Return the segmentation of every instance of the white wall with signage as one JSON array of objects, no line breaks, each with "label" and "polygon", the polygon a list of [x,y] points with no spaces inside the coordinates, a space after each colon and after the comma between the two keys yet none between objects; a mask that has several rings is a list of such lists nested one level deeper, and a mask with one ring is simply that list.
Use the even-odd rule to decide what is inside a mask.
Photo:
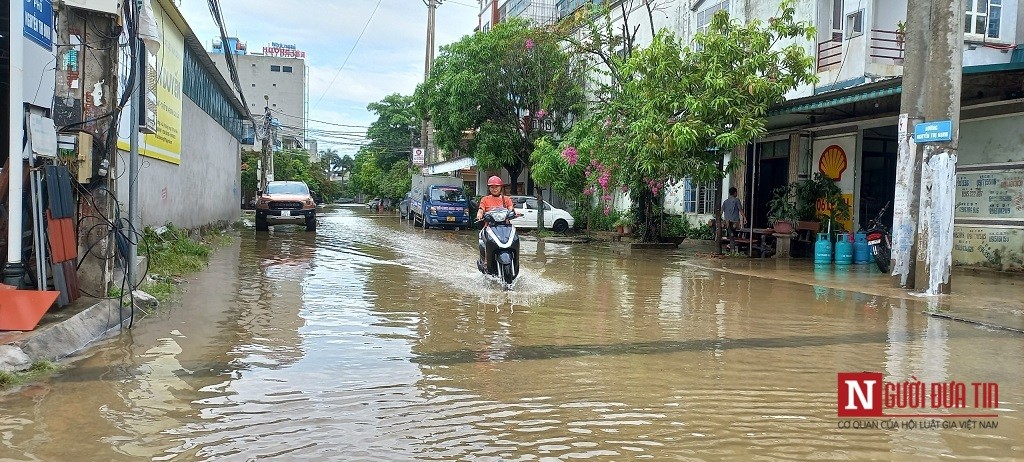
[{"label": "white wall with signage", "polygon": [[1005,271],[1024,271],[1024,145],[1021,138],[1021,128],[1024,124],[1024,116],[1020,113],[962,122],[960,135],[956,192],[953,264],[984,267]]},{"label": "white wall with signage", "polygon": [[855,162],[857,154],[857,134],[849,134],[840,136],[817,138],[812,143],[813,162],[811,166],[811,174],[820,173],[835,179],[842,192],[844,198],[850,208],[851,218],[844,223],[848,231],[852,229],[853,225],[855,177]]},{"label": "white wall with signage", "polygon": [[975,170],[957,173],[955,216],[959,223],[954,226],[954,264],[990,267],[995,269],[1019,271],[1024,270],[1024,168],[1008,169]]}]

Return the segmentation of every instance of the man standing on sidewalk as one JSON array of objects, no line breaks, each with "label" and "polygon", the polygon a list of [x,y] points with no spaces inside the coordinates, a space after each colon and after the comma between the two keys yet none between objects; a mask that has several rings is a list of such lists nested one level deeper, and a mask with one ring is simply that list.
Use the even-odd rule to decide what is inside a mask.
[{"label": "man standing on sidewalk", "polygon": [[737,196],[737,188],[731,187],[729,190],[729,197],[723,202],[722,209],[723,217],[726,222],[726,228],[730,242],[730,250],[736,251],[735,238],[737,229],[746,224],[747,220],[740,201]]}]

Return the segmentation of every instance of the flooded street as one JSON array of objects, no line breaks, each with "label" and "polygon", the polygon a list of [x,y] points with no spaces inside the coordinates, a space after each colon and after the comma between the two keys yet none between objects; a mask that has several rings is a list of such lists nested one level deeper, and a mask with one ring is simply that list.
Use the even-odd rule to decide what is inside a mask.
[{"label": "flooded street", "polygon": [[[285,226],[261,236],[249,231],[215,253],[210,268],[185,286],[185,292],[123,333],[94,346],[49,379],[0,396],[0,460],[636,460],[871,459],[1012,458],[1024,455],[1024,336],[925,316],[922,303],[692,268],[681,251],[619,254],[602,244],[570,245],[523,241],[522,277],[509,293],[475,271],[475,233],[420,229],[355,207],[326,209],[316,234]],[[837,372],[880,371],[888,381],[917,381],[998,382],[997,428],[842,429],[837,414]]]}]

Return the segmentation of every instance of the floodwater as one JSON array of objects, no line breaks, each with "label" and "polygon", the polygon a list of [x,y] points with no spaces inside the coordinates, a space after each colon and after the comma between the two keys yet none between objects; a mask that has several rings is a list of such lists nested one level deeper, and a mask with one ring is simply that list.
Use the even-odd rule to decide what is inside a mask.
[{"label": "floodwater", "polygon": [[[177,300],[136,321],[134,328],[88,349],[52,378],[0,395],[0,460],[504,460],[718,460],[1014,458],[1024,454],[1024,336],[925,316],[919,303],[692,268],[683,252],[616,253],[606,246],[523,242],[523,276],[509,293],[475,271],[475,236],[470,233],[419,229],[356,207],[325,210],[316,235],[286,226],[259,237],[250,232],[217,251],[209,269],[190,282]],[[997,428],[928,426],[924,418],[895,418],[900,428],[857,428],[894,420],[837,418],[837,372],[880,371],[887,381],[967,382],[967,409],[885,411],[996,414]],[[970,382],[998,383],[998,407],[975,411]]]}]

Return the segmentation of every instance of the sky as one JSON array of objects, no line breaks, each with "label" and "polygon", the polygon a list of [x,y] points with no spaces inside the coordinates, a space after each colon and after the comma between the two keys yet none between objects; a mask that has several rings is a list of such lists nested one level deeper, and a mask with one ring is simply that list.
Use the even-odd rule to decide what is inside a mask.
[{"label": "sky", "polygon": [[[257,51],[270,42],[290,44],[305,52],[309,75],[309,125],[310,129],[357,130],[361,128],[340,128],[335,124],[367,126],[377,118],[366,109],[367,104],[380,100],[392,93],[411,95],[423,78],[426,41],[427,8],[422,0],[219,0],[228,34],[246,42],[250,51]],[[477,0],[445,0],[437,9],[435,41],[438,47],[455,41],[472,32],[478,23]],[[210,49],[211,40],[219,36],[206,0],[179,0],[179,8],[198,38]],[[335,148],[341,154],[355,155],[356,147],[330,144],[320,141],[318,149]]]}]

